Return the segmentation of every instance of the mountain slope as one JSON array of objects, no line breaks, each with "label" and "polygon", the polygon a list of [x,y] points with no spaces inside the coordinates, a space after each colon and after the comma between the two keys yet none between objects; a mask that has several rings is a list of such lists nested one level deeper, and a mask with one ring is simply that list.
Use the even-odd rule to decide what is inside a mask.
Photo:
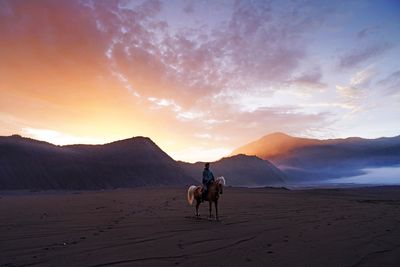
[{"label": "mountain slope", "polygon": [[322,140],[303,138],[296,138],[283,133],[278,132],[271,134],[267,135],[255,141],[238,148],[231,153],[231,156],[240,154],[251,155],[255,155],[263,159],[269,159],[291,151],[297,148],[305,147],[310,146],[321,144]]},{"label": "mountain slope", "polygon": [[193,182],[189,176],[183,171],[179,165],[148,138],[136,137],[103,145],[84,145],[56,146],[51,144],[17,136],[0,137],[0,190],[27,189],[97,189],[121,187],[171,185],[185,185]]},{"label": "mountain slope", "polygon": [[293,182],[307,180],[321,180],[362,174],[364,168],[386,166],[392,166],[400,163],[400,136],[388,138],[369,139],[355,138],[321,140],[315,139],[299,138],[279,133],[264,136],[264,137],[256,141],[235,150],[232,154],[238,153],[242,153],[250,155],[255,155],[263,159],[271,161],[283,171],[288,177],[289,181]]},{"label": "mountain slope", "polygon": [[[285,175],[271,163],[254,156],[236,155],[237,156],[227,157],[215,162],[210,163],[211,167],[210,167],[213,172],[215,177],[220,176],[224,176],[227,182],[227,185],[234,186],[244,186],[248,187],[259,186],[281,186],[285,184]],[[180,164],[192,178],[197,180],[197,183],[201,183],[202,177],[202,173],[205,162],[198,162],[193,164],[181,162]]]}]

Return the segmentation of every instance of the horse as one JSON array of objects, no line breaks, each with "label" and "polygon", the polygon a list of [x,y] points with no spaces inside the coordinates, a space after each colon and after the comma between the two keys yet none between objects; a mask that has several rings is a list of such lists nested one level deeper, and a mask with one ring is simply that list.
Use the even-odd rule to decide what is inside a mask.
[{"label": "horse", "polygon": [[[222,177],[217,177],[214,182],[211,183],[208,188],[208,192],[205,200],[210,202],[209,203],[209,217],[211,220],[212,216],[212,204],[214,201],[216,213],[216,220],[219,220],[218,213],[218,200],[220,196],[223,192],[223,187],[226,183],[225,178],[221,176]],[[202,190],[202,186],[198,186],[192,185],[188,188],[187,195],[187,199],[189,204],[192,205],[194,201],[195,199],[196,201],[196,212],[195,216],[199,218],[199,207],[201,202]]]}]

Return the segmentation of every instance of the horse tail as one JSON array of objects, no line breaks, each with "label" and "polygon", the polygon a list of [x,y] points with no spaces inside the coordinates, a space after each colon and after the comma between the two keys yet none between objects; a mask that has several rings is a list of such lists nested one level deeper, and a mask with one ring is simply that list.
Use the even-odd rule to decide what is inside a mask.
[{"label": "horse tail", "polygon": [[194,200],[194,192],[196,188],[196,187],[197,186],[193,185],[189,187],[188,190],[187,195],[187,199],[189,204],[192,205]]}]

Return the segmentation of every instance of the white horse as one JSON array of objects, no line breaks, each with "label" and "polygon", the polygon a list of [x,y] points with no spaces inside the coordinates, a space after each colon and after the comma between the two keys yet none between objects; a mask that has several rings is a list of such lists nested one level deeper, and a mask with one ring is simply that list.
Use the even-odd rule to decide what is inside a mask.
[{"label": "white horse", "polygon": [[[212,215],[212,204],[214,201],[216,213],[216,219],[219,220],[218,213],[218,201],[219,197],[223,192],[223,187],[226,183],[225,178],[221,176],[222,177],[217,177],[214,182],[213,182],[209,185],[208,192],[205,199],[207,201],[209,201],[209,216],[211,219]],[[192,205],[194,200],[196,200],[196,217],[199,217],[199,206],[201,203],[201,199],[203,188],[204,187],[200,186],[191,185],[188,189],[187,195],[187,199],[189,204]]]}]

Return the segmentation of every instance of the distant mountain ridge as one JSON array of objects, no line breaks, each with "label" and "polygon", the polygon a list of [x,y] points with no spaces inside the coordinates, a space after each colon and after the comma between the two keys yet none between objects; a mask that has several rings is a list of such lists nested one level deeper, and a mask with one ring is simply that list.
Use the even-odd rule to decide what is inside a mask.
[{"label": "distant mountain ridge", "polygon": [[392,137],[385,137],[374,139],[365,139],[357,137],[352,137],[344,139],[330,139],[324,140],[294,137],[281,133],[274,133],[236,149],[231,155],[240,154],[255,155],[265,160],[269,160],[284,172],[288,176],[288,180],[292,182],[314,180],[321,180],[349,176],[359,175],[363,173],[362,169],[371,167],[390,166],[400,164],[400,136]]},{"label": "distant mountain ridge", "polygon": [[[0,138],[0,190],[13,190],[24,189],[35,190],[64,189],[71,190],[80,189],[85,190],[143,186],[180,186],[192,184],[200,184],[204,162],[191,163],[177,162],[155,144],[149,137],[135,137],[102,145],[76,145],[58,146],[45,142],[14,135]],[[281,186],[290,183],[317,181],[362,174],[364,168],[400,165],[400,136],[374,139],[366,139],[355,137],[343,139],[332,139],[324,140],[294,137],[281,133],[274,133],[235,150],[232,155],[211,163],[211,168],[216,176],[224,176],[227,180],[227,184],[233,186]]]},{"label": "distant mountain ridge", "polygon": [[176,162],[156,145],[151,139],[144,137],[136,137],[101,145],[80,145],[58,146],[48,143],[15,135],[8,137],[0,137],[0,190],[29,189],[37,190],[56,189],[99,189],[140,186],[161,186],[190,184],[194,182],[181,168]]},{"label": "distant mountain ridge", "polygon": [[281,132],[277,132],[265,136],[253,142],[247,144],[236,149],[230,154],[231,156],[239,154],[251,155],[255,155],[263,159],[268,159],[273,157],[290,151],[297,148],[315,145],[323,143],[322,141],[317,139],[301,138],[296,137],[296,138]]},{"label": "distant mountain ridge", "polygon": [[[220,176],[224,176],[227,181],[227,185],[234,186],[252,187],[269,186],[284,186],[286,177],[284,173],[267,160],[263,160],[255,156],[249,156],[241,154],[230,157],[226,157],[211,163],[211,169],[213,172],[215,177]],[[181,167],[194,179],[201,183],[202,177],[202,173],[205,163],[206,162],[197,162],[193,164],[190,163],[180,162]]]},{"label": "distant mountain ridge", "polygon": [[[197,163],[193,164],[175,161],[166,153],[159,148],[149,137],[135,137],[102,145],[74,145],[58,146],[50,143],[22,137],[18,135],[12,136],[0,137],[0,190],[85,190],[106,189],[141,186],[180,186],[192,184],[201,184],[201,178],[204,163]],[[233,186],[272,186],[277,185],[282,186],[285,182],[285,175],[271,163],[256,157],[241,155],[222,159],[211,164],[216,175],[223,175],[227,180],[227,184]]]}]

